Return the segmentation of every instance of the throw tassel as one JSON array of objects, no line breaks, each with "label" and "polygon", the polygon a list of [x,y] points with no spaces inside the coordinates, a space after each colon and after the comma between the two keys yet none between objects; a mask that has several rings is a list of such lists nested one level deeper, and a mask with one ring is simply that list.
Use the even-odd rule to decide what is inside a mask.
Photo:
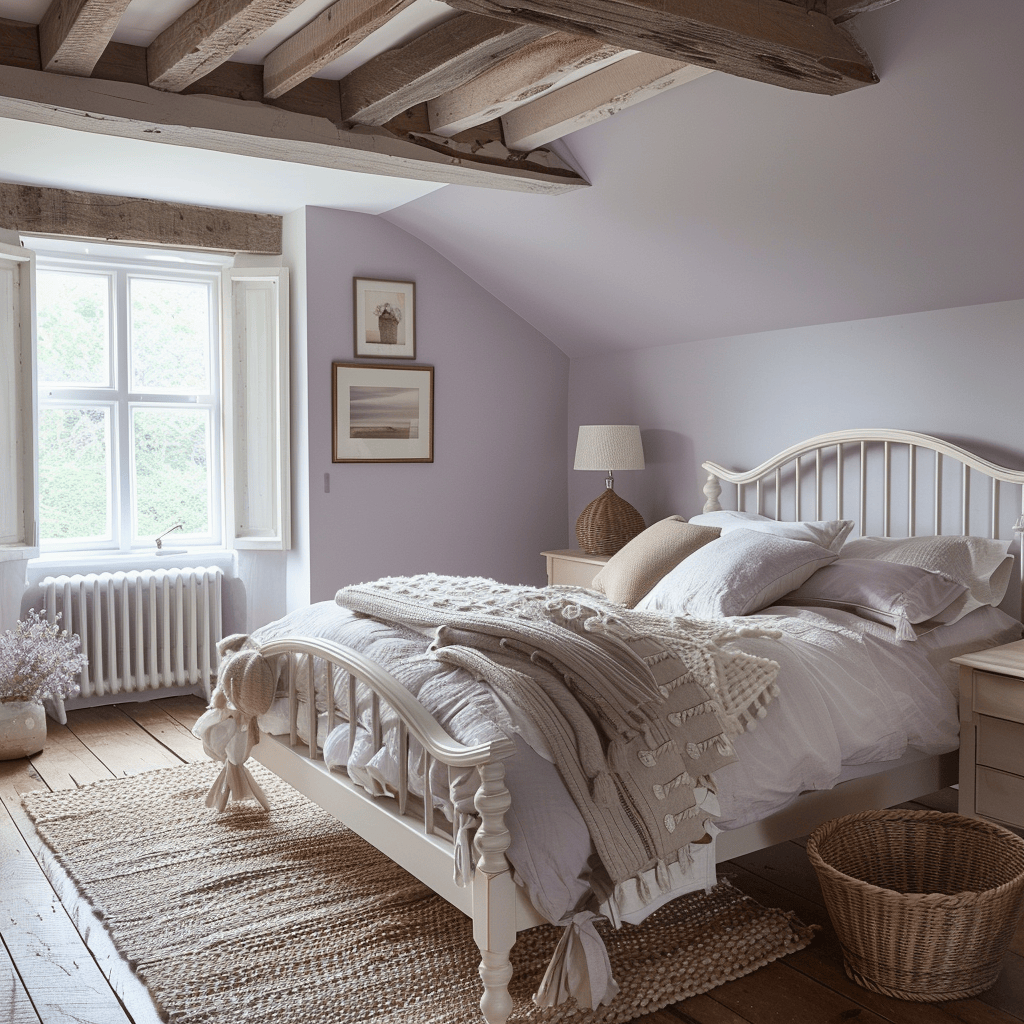
[{"label": "throw tassel", "polygon": [[229,801],[255,800],[266,810],[271,809],[268,798],[244,764],[260,735],[257,718],[268,711],[273,701],[276,683],[273,670],[267,661],[255,651],[242,649],[246,636],[239,634],[223,639],[217,646],[221,653],[230,655],[222,664],[217,688],[213,695],[210,709],[194,724],[193,734],[203,742],[204,750],[211,759],[224,762],[224,766],[207,795],[206,805],[224,812]]},{"label": "throw tassel", "polygon": [[579,1007],[588,1010],[610,1003],[620,989],[612,976],[611,967],[606,948],[594,924],[598,916],[588,910],[574,915],[565,928],[533,1001],[539,1007],[550,1007],[566,1001],[570,996],[575,998]]},{"label": "throw tassel", "polygon": [[609,773],[602,771],[594,778],[592,784],[592,795],[596,803],[606,807],[615,807],[618,801],[618,793],[614,782]]},{"label": "throw tassel", "polygon": [[270,803],[265,793],[245,766],[227,761],[207,795],[205,802],[207,807],[215,808],[222,813],[226,809],[227,802],[252,800],[257,801],[265,810],[270,811]]}]

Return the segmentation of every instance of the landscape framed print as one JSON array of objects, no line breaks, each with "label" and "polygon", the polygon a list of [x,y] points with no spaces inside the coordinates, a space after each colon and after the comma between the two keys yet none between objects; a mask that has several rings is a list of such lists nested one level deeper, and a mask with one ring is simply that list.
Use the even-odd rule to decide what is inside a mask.
[{"label": "landscape framed print", "polygon": [[433,462],[433,366],[398,367],[382,364],[333,362],[332,366],[333,462]]},{"label": "landscape framed print", "polygon": [[361,357],[400,359],[414,359],[416,354],[415,331],[415,286],[413,282],[388,281],[354,278],[354,356]]}]

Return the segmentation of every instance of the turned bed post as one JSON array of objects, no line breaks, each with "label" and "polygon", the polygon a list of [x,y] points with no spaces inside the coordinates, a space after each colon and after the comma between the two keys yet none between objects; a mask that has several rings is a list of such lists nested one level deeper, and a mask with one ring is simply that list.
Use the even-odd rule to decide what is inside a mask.
[{"label": "turned bed post", "polygon": [[504,764],[499,760],[477,766],[481,781],[474,802],[482,822],[476,832],[474,843],[478,858],[473,878],[473,923],[474,938],[481,952],[480,975],[485,989],[479,1005],[487,1024],[505,1024],[513,1005],[507,988],[513,971],[508,957],[516,936],[515,889],[505,852],[511,844],[504,817],[512,802],[504,781]]}]

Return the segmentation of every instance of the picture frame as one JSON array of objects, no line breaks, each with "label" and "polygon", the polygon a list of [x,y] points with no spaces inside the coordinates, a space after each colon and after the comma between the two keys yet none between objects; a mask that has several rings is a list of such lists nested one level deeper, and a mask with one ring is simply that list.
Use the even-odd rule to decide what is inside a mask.
[{"label": "picture frame", "polygon": [[353,281],[354,307],[354,356],[360,358],[416,359],[415,321],[415,282],[377,280],[355,277]]},{"label": "picture frame", "polygon": [[332,461],[336,463],[433,462],[433,401],[434,367],[421,365],[404,367],[382,364],[332,362],[332,416],[333,428]]}]

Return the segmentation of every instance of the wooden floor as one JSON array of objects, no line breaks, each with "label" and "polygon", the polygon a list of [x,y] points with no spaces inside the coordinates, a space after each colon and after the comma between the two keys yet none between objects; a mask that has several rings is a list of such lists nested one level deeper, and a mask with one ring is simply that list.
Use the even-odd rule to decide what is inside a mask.
[{"label": "wooden floor", "polygon": [[[70,712],[66,728],[50,722],[47,748],[35,757],[0,764],[0,1024],[157,1024],[158,1016],[144,989],[113,949],[102,927],[66,881],[56,883],[65,898],[62,903],[41,868],[49,860],[22,808],[19,795],[36,789],[60,789],[204,758],[201,745],[189,730],[205,705],[197,698],[187,696]],[[1019,930],[997,986],[978,998],[943,1004],[909,1003],[874,995],[846,979],[838,946],[821,901],[820,891],[801,843],[785,843],[727,864],[721,870],[739,887],[763,903],[796,911],[802,921],[823,926],[810,947],[743,978],[639,1020],[639,1024],[826,1024],[855,1021],[859,1024],[1017,1024],[1024,1019],[1024,925]],[[955,810],[954,792],[944,791],[925,802],[930,806]],[[281,1024],[346,1024],[343,1010],[333,1022],[285,1022]]]}]

